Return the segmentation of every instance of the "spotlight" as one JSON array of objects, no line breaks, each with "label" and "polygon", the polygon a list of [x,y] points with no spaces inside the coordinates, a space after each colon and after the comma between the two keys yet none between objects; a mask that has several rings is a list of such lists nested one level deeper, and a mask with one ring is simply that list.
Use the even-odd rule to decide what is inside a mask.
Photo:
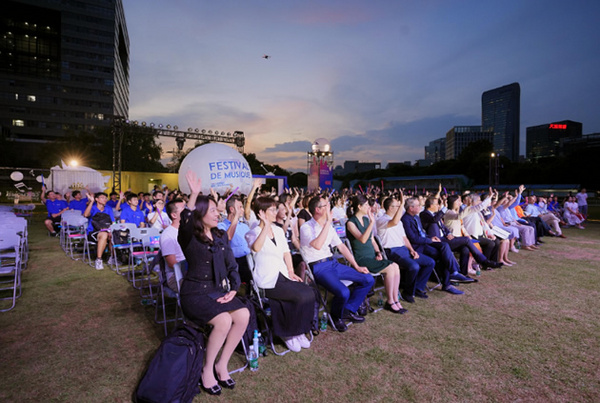
[{"label": "spotlight", "polygon": [[152,128],[156,125],[153,123],[154,122],[150,123],[150,127],[152,127]]},{"label": "spotlight", "polygon": [[161,124],[159,124],[158,127],[161,128],[164,126]]},{"label": "spotlight", "polygon": [[171,129],[171,125],[169,124],[167,124],[166,127],[167,129]]},{"label": "spotlight", "polygon": [[197,128],[194,130],[197,134],[199,131],[199,129]]},{"label": "spotlight", "polygon": [[193,130],[190,126],[187,130],[188,132],[192,132]]},{"label": "spotlight", "polygon": [[176,125],[172,128],[174,128],[174,130],[178,130],[178,126]]},{"label": "spotlight", "polygon": [[146,123],[147,122],[143,121],[141,122],[141,126],[146,127]]},{"label": "spotlight", "polygon": [[204,130],[203,128],[201,131],[202,134],[205,134],[206,132],[205,128]]}]

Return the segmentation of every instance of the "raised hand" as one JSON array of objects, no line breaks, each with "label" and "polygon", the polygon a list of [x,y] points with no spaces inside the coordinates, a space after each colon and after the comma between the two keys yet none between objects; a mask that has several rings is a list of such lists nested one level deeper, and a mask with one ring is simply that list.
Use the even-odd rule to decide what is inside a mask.
[{"label": "raised hand", "polygon": [[201,190],[201,179],[198,179],[195,172],[191,170],[188,170],[185,175],[190,191],[191,194],[199,194]]}]

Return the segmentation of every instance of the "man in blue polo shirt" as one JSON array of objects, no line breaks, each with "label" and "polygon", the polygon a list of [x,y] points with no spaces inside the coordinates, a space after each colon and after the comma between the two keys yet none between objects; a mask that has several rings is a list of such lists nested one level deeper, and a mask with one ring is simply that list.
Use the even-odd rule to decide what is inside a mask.
[{"label": "man in blue polo shirt", "polygon": [[[89,218],[89,221],[87,231],[88,239],[97,242],[97,258],[95,262],[95,267],[98,271],[103,269],[103,264],[102,255],[107,245],[111,248],[109,241],[111,235],[108,229],[110,225],[114,220],[113,210],[106,206],[109,197],[103,192],[98,192],[93,197],[88,193],[87,197],[88,201],[88,204],[83,214],[84,216]],[[101,213],[107,215],[106,220],[95,220],[93,217]],[[108,263],[112,265],[112,252]]]},{"label": "man in blue polo shirt", "polygon": [[251,275],[246,256],[251,252],[245,237],[246,234],[249,230],[249,226],[244,222],[239,220],[244,216],[244,207],[238,196],[235,195],[230,197],[226,204],[227,218],[218,224],[218,228],[227,232],[230,241],[230,245],[239,267],[239,272],[242,282],[249,284],[251,279]]},{"label": "man in blue polo shirt", "polygon": [[81,196],[83,196],[79,190],[74,190],[71,195],[71,199],[69,202],[69,209],[72,210],[78,210],[82,212],[83,213],[86,209],[88,203],[88,199]]},{"label": "man in blue polo shirt", "polygon": [[51,236],[57,236],[55,225],[60,224],[61,220],[61,216],[63,212],[69,209],[69,208],[64,200],[58,200],[54,191],[50,190],[47,192],[45,186],[42,186],[41,201],[46,207],[48,212],[48,216],[44,223],[49,232]]},{"label": "man in blue polo shirt", "polygon": [[122,206],[120,218],[120,223],[134,223],[137,227],[141,228],[146,226],[145,219],[146,218],[144,212],[138,207],[139,201],[138,196],[134,193],[128,193],[126,197],[127,203],[126,205]]}]

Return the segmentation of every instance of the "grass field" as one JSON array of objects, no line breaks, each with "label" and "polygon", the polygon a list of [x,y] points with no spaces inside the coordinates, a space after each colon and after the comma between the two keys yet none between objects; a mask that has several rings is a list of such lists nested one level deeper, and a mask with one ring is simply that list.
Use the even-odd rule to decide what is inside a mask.
[{"label": "grass field", "polygon": [[[366,402],[375,401],[448,402],[504,402],[521,401],[544,402],[600,402],[600,330],[598,309],[600,305],[600,224],[591,222],[585,230],[565,229],[568,239],[547,238],[540,251],[511,254],[518,266],[482,273],[479,283],[460,287],[467,292],[462,296],[454,296],[438,291],[431,292],[429,300],[405,305],[410,311],[401,316],[384,311],[369,315],[365,324],[352,325],[344,334],[329,331],[316,337],[311,349],[298,353],[262,358],[258,372],[245,371],[233,376],[239,384],[234,391],[225,390],[219,399],[200,394],[195,400],[286,402]],[[125,279],[108,269],[97,271],[64,255],[56,239],[46,237],[39,215],[30,226],[31,261],[23,276],[23,294],[14,310],[0,315],[0,402],[128,402],[148,360],[161,342],[162,327],[153,323],[154,308],[141,305],[139,294]],[[235,356],[231,366],[240,365],[241,357]]]}]

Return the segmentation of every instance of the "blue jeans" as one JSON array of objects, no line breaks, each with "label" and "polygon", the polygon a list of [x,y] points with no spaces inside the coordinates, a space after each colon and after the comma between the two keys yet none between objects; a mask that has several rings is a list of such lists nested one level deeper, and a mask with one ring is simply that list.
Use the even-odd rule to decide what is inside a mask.
[{"label": "blue jeans", "polygon": [[[374,279],[372,275],[361,273],[350,267],[341,264],[334,260],[311,264],[316,282],[334,295],[330,312],[332,317],[336,319],[342,318],[345,309],[355,313],[374,284]],[[351,290],[340,281],[343,280],[353,281],[353,289]]]},{"label": "blue jeans", "polygon": [[408,249],[405,246],[392,248],[386,252],[389,259],[395,262],[400,266],[401,274],[401,287],[404,293],[409,295],[414,296],[415,290],[426,291],[426,284],[435,266],[435,261],[431,258],[421,253],[418,259],[413,259]]}]

